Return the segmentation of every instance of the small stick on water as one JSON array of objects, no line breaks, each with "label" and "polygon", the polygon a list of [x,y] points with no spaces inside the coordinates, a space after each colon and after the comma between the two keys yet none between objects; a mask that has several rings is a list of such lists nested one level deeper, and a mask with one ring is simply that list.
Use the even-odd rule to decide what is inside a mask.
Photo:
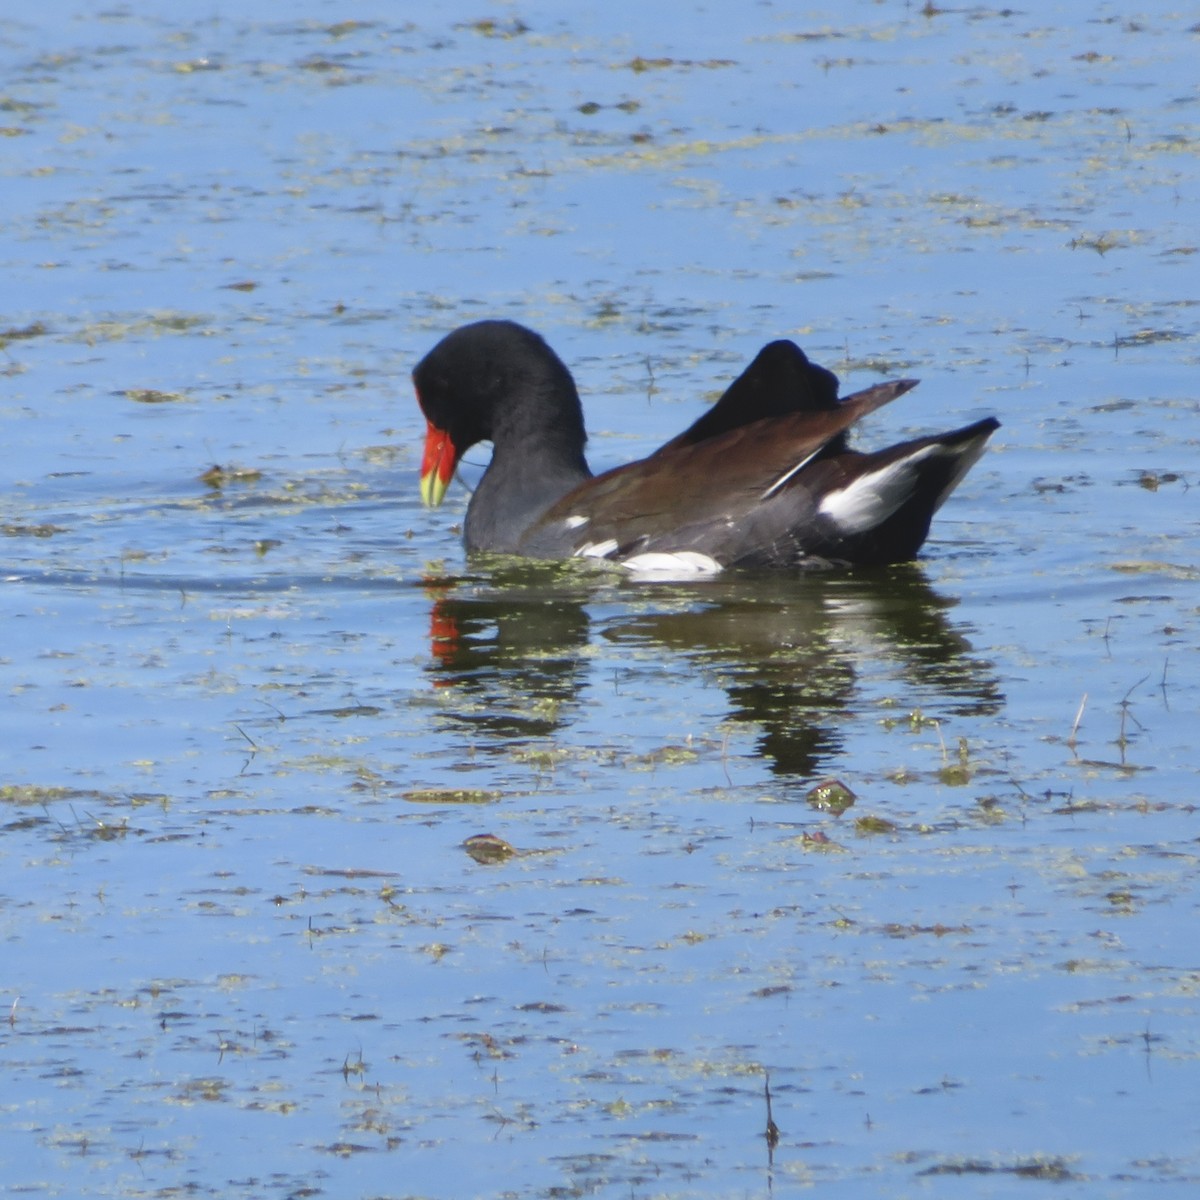
[{"label": "small stick on water", "polygon": [[769,1072],[764,1071],[764,1086],[767,1114],[765,1134],[769,1157],[769,1162],[773,1163],[773,1152],[778,1144],[780,1137],[780,1131],[773,1119],[771,1097],[769,1085]]},{"label": "small stick on water", "polygon": [[[1137,682],[1128,689],[1120,703],[1122,707],[1127,707],[1129,703],[1129,698],[1135,690],[1147,681],[1151,677],[1149,673],[1141,677]],[[1141,727],[1139,722],[1139,729]]]},{"label": "small stick on water", "polygon": [[1076,743],[1076,735],[1080,725],[1088,698],[1088,694],[1084,693],[1077,711],[1067,744],[1075,755]]}]

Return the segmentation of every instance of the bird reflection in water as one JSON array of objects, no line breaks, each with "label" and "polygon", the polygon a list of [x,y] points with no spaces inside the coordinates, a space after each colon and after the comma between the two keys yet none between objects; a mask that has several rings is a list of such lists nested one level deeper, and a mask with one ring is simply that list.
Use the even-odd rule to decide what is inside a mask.
[{"label": "bird reflection in water", "polygon": [[865,654],[884,659],[901,679],[922,692],[923,702],[955,715],[991,715],[1004,701],[990,664],[974,656],[965,633],[948,618],[954,602],[932,589],[919,565],[907,565],[851,573],[734,575],[705,583],[640,587],[550,565],[505,565],[470,579],[431,581],[431,656],[427,670],[434,686],[455,690],[455,702],[446,706],[447,719],[472,732],[475,751],[507,751],[515,741],[553,738],[574,723],[583,697],[597,677],[593,638],[622,648],[630,663],[665,653],[692,664],[727,693],[730,720],[755,727],[759,752],[776,775],[805,779],[825,773],[842,748],[842,725],[861,697],[859,665]]},{"label": "bird reflection in water", "polygon": [[448,708],[453,720],[490,737],[498,750],[513,739],[549,738],[568,720],[588,682],[587,648],[591,626],[584,602],[587,595],[556,582],[558,570],[552,566],[523,564],[512,571],[498,571],[483,580],[427,581],[426,587],[433,600],[430,616],[431,661],[428,668],[434,687],[456,689],[456,703]]}]

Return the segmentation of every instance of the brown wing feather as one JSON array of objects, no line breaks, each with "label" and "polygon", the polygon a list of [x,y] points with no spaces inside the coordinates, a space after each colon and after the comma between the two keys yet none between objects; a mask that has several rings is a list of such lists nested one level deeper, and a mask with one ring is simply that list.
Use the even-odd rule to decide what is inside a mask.
[{"label": "brown wing feather", "polygon": [[577,546],[614,540],[621,549],[672,532],[685,513],[689,528],[735,519],[759,502],[765,492],[783,476],[865,416],[892,401],[915,384],[906,380],[874,386],[849,397],[834,410],[786,414],[757,421],[695,444],[665,448],[649,458],[610,470],[580,485],[548,509],[526,535],[527,552],[538,553],[540,545],[564,538],[568,520],[578,529],[571,538]]}]

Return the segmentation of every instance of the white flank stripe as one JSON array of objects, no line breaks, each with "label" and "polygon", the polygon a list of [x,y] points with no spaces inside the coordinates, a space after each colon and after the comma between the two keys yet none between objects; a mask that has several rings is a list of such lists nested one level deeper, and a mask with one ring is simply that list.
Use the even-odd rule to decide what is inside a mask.
[{"label": "white flank stripe", "polygon": [[844,488],[829,493],[820,502],[819,511],[830,518],[844,534],[859,533],[877,526],[896,512],[912,493],[916,463],[934,455],[947,452],[944,447],[935,444],[878,470],[859,477]]},{"label": "white flank stripe", "polygon": [[769,498],[782,487],[794,476],[806,466],[820,451],[824,447],[820,448],[790,468],[780,477],[771,484],[761,495],[760,502]]},{"label": "white flank stripe", "polygon": [[574,556],[588,558],[608,558],[618,547],[618,542],[614,539],[607,539],[599,542],[586,543],[575,550]]},{"label": "white flank stripe", "polygon": [[681,581],[718,574],[723,570],[722,565],[714,559],[702,553],[690,551],[670,552],[648,552],[625,559],[621,564],[639,579],[663,581]]},{"label": "white flank stripe", "polygon": [[579,515],[571,515],[566,518],[564,522],[565,527],[572,530],[583,527],[589,523],[590,517]]}]

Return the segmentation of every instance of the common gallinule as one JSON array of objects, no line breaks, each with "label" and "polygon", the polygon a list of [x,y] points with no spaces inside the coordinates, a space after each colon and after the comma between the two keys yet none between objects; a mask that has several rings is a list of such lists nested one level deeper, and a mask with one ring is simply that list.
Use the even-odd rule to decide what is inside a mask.
[{"label": "common gallinule", "polygon": [[493,455],[467,507],[463,539],[468,550],[551,559],[582,557],[617,562],[640,573],[709,574],[728,568],[893,563],[913,558],[925,540],[933,514],[976,460],[999,423],[990,417],[949,433],[921,437],[870,454],[849,450],[846,431],[861,418],[916,386],[910,379],[880,384],[838,401],[836,375],[810,362],[792,341],[771,342],[710,410],[682,433],[645,459],[593,476],[584,458],[586,435],[578,392],[569,370],[539,335],[513,321],[487,320],[460,327],[440,341],[413,370],[418,399],[428,423],[421,479],[421,497],[430,507],[440,504],[463,452],[477,442],[492,441]]}]

